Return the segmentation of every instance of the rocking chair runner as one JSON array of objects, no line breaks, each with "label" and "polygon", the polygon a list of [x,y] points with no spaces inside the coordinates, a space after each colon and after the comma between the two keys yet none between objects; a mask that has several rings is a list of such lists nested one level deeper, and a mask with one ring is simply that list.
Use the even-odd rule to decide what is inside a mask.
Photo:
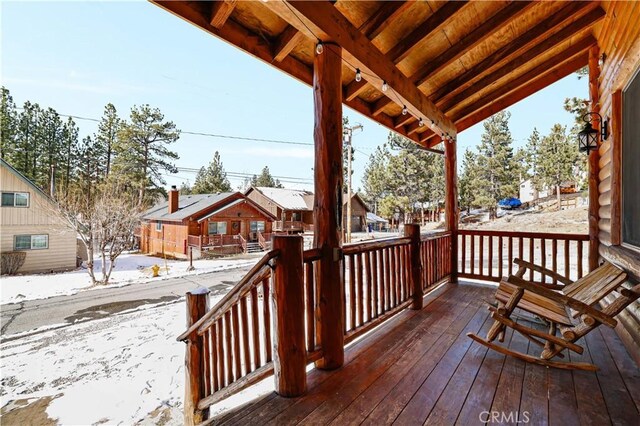
[{"label": "rocking chair runner", "polygon": [[[553,361],[554,357],[563,358],[562,350],[568,349],[581,354],[584,348],[574,342],[602,324],[612,327],[616,326],[617,322],[614,317],[640,296],[640,283],[631,288],[622,287],[628,276],[623,270],[607,262],[587,275],[574,282],[550,270],[516,258],[513,262],[520,266],[517,273],[501,281],[496,294],[497,306],[490,305],[491,316],[495,321],[484,339],[472,333],[467,334],[472,339],[498,352],[518,358],[528,362],[563,369],[598,370],[595,365],[587,363]],[[504,342],[504,333],[507,327],[522,334],[534,343],[543,347],[539,358],[511,350],[492,342],[496,339]],[[515,308],[519,308],[541,318],[548,326],[548,332],[533,328],[514,321],[511,317]],[[538,283],[527,282],[522,278],[529,269],[551,277],[561,284]],[[616,289],[618,294],[613,302],[600,310],[596,308],[597,303]]]}]

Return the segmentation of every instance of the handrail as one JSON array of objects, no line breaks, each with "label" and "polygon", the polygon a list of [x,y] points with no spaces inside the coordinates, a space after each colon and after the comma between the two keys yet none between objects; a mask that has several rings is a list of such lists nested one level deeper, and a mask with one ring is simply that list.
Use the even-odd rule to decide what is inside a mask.
[{"label": "handrail", "polygon": [[464,235],[497,236],[508,237],[535,238],[541,238],[561,240],[570,240],[589,241],[589,234],[576,234],[533,232],[505,231],[485,230],[463,229],[459,229],[457,234]]},{"label": "handrail", "polygon": [[322,257],[321,250],[317,248],[312,248],[314,249],[309,249],[304,251],[303,254],[303,258],[304,262],[310,262],[318,260]]},{"label": "handrail", "polygon": [[244,295],[244,290],[250,288],[253,283],[259,280],[255,278],[259,278],[258,274],[263,268],[268,265],[271,260],[279,256],[280,252],[277,250],[272,250],[264,255],[250,270],[233,288],[230,292],[225,295],[218,303],[188,329],[177,337],[177,341],[185,341],[190,335],[196,331],[200,334],[202,330],[206,328],[217,319],[222,311],[222,308],[229,305],[231,301]]},{"label": "handrail", "polygon": [[368,251],[403,245],[409,244],[412,239],[405,237],[392,238],[392,239],[372,241],[368,242],[351,244],[343,246],[342,250],[345,255],[367,252]]},{"label": "handrail", "polygon": [[441,232],[426,234],[421,234],[421,241],[426,241],[440,238],[452,235],[452,231],[441,231]]}]

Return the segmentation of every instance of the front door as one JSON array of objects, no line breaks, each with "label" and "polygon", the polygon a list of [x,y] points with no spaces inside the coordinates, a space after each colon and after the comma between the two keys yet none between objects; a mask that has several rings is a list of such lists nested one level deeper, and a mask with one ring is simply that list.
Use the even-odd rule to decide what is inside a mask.
[{"label": "front door", "polygon": [[240,234],[241,228],[241,221],[232,221],[231,224],[231,231],[230,235],[236,235]]}]

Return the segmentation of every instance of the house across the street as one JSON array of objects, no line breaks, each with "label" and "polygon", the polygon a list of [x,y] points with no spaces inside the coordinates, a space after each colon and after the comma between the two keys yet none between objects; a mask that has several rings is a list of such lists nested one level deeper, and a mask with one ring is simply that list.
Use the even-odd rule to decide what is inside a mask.
[{"label": "house across the street", "polygon": [[246,197],[252,200],[277,218],[273,230],[282,232],[293,233],[299,233],[313,230],[313,214],[312,216],[314,195],[308,191],[281,188],[261,187],[255,187],[251,186],[245,193]]},{"label": "house across the street", "polygon": [[144,253],[183,258],[187,257],[190,247],[195,250],[194,255],[199,256],[204,250],[222,254],[227,254],[251,251],[260,247],[260,238],[270,233],[275,216],[239,192],[231,192],[212,194],[179,195],[175,185],[169,192],[168,200],[156,204],[143,215],[143,221],[140,231],[140,250]]},{"label": "house across the street", "polygon": [[0,245],[0,253],[4,257],[10,252],[22,252],[26,254],[24,262],[17,272],[22,273],[31,273],[67,270],[76,268],[76,234],[65,226],[64,222],[53,213],[53,207],[51,199],[31,181],[5,161],[0,158],[0,190],[1,194]]}]

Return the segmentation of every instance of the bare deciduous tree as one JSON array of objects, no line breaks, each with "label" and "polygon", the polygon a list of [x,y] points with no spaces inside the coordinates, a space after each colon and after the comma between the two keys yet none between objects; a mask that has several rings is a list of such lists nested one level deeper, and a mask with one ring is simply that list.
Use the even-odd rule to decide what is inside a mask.
[{"label": "bare deciduous tree", "polygon": [[[121,185],[114,180],[108,180],[88,191],[84,188],[76,187],[65,193],[61,191],[57,194],[55,202],[50,204],[51,212],[61,218],[71,230],[75,232],[85,245],[87,253],[87,269],[93,284],[108,284],[110,276],[118,256],[124,251],[131,248],[132,238],[135,227],[139,221],[142,210],[138,205],[136,197],[129,192],[122,189]],[[94,259],[96,255],[100,257],[101,267],[101,279],[96,278]]]}]

